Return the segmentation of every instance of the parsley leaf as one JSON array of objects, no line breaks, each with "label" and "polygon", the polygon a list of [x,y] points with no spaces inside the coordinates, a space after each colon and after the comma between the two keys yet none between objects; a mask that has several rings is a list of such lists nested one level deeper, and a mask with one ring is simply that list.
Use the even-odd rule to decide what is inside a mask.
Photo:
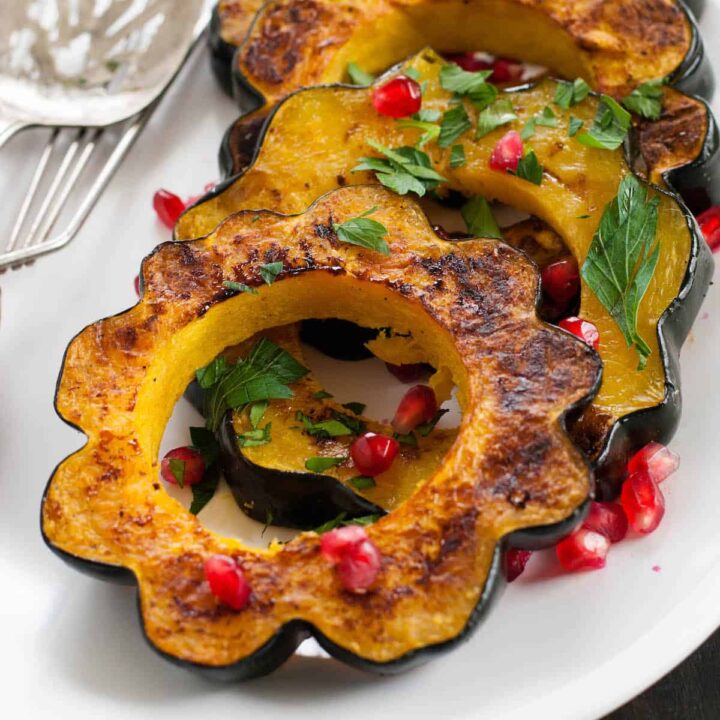
[{"label": "parsley leaf", "polygon": [[431,420],[416,427],[416,431],[423,437],[428,436],[435,428],[440,419],[449,411],[446,409],[439,409],[436,413]]},{"label": "parsley leaf", "polygon": [[429,156],[424,152],[416,148],[405,146],[392,150],[372,140],[368,140],[368,144],[382,154],[385,158],[369,157],[360,158],[360,164],[354,168],[352,172],[367,171],[374,171],[379,182],[399,194],[404,195],[409,192],[413,192],[422,197],[427,191],[435,189],[440,183],[447,180],[433,169]]},{"label": "parsley leaf", "polygon": [[514,112],[512,102],[507,98],[502,98],[480,112],[478,116],[476,135],[476,139],[480,139],[499,127],[515,120],[517,116]]},{"label": "parsley leaf", "polygon": [[356,402],[343,403],[342,407],[346,408],[356,415],[361,415],[364,411],[366,409],[366,405],[362,403]]},{"label": "parsley leaf", "polygon": [[306,459],[305,463],[305,468],[311,472],[322,473],[345,462],[347,458],[345,457],[314,457]]},{"label": "parsley leaf", "polygon": [[358,490],[369,489],[377,486],[374,478],[367,476],[357,476],[350,479],[349,483]]},{"label": "parsley leaf", "polygon": [[622,104],[629,110],[645,118],[652,120],[658,120],[662,114],[663,80],[659,79],[643,83],[630,94],[622,100]]},{"label": "parsley leaf", "polygon": [[243,283],[236,282],[230,281],[224,281],[223,286],[228,289],[238,292],[252,294],[258,294],[257,290]]},{"label": "parsley leaf", "polygon": [[260,268],[260,274],[263,280],[267,285],[271,285],[283,269],[283,262],[274,262],[261,265]]},{"label": "parsley leaf", "polygon": [[185,467],[185,461],[175,458],[171,458],[169,461],[169,468],[179,487],[184,489]]},{"label": "parsley leaf", "polygon": [[321,390],[314,393],[313,396],[314,399],[321,400],[331,398],[334,396],[332,394],[324,390]]},{"label": "parsley leaf", "polygon": [[562,81],[558,82],[554,99],[554,103],[563,109],[568,109],[584,100],[589,95],[591,88],[582,78],[578,78],[573,82],[568,82]]},{"label": "parsley leaf", "polygon": [[268,444],[271,440],[271,433],[272,423],[268,423],[262,428],[256,428],[237,435],[237,443],[240,448],[252,447],[256,447]]},{"label": "parsley leaf", "polygon": [[466,161],[464,146],[462,144],[452,145],[450,156],[449,164],[451,168],[455,168],[460,167],[464,165]]},{"label": "parsley leaf", "polygon": [[380,515],[373,515],[363,516],[347,520],[345,520],[347,513],[343,512],[336,517],[328,521],[322,525],[314,529],[314,533],[323,534],[329,531],[337,528],[343,526],[355,525],[366,526],[374,523],[380,519]]},{"label": "parsley leaf", "polygon": [[535,116],[535,121],[537,125],[547,127],[558,127],[558,118],[550,106],[546,106],[541,113],[537,113]]},{"label": "parsley leaf", "polygon": [[536,121],[534,116],[528,119],[524,125],[520,133],[521,139],[525,141],[530,139],[534,135],[536,131]]},{"label": "parsley leaf", "polygon": [[205,400],[206,426],[213,431],[217,430],[223,415],[229,409],[238,409],[252,402],[274,399],[288,399],[294,395],[288,386],[307,374],[308,370],[297,362],[290,354],[267,339],[263,338],[252,349],[246,359],[239,361],[234,365],[229,365],[224,358],[219,358],[206,367],[198,371],[197,375],[200,386],[207,391]]},{"label": "parsley leaf", "polygon": [[537,185],[541,185],[543,174],[543,167],[538,160],[534,150],[529,149],[524,156],[519,162],[516,172],[516,176]]},{"label": "parsley leaf", "polygon": [[479,71],[475,72],[467,71],[454,63],[443,65],[440,72],[440,83],[443,89],[458,95],[469,95],[483,91],[482,87],[487,84],[487,80],[492,74],[492,70]]},{"label": "parsley leaf", "polygon": [[346,71],[353,85],[364,86],[371,85],[375,79],[375,76],[362,70],[356,63],[350,62],[347,66]]},{"label": "parsley leaf", "polygon": [[611,150],[617,149],[623,142],[630,127],[631,117],[629,113],[612,98],[608,96],[603,96],[591,129],[587,132],[577,136],[579,142],[590,147]]},{"label": "parsley leaf", "polygon": [[302,423],[304,427],[304,432],[314,437],[319,437],[326,438],[331,437],[348,436],[353,434],[352,430],[346,425],[338,419],[333,419],[317,422],[313,421],[299,410],[296,414],[296,419]]},{"label": "parsley leaf", "polygon": [[633,175],[629,175],[621,181],[617,197],[606,206],[581,271],[584,280],[619,326],[629,347],[634,345],[639,355],[639,370],[644,367],[651,352],[650,348],[638,333],[637,326],[638,308],[656,268],[659,255],[659,245],[656,241],[659,198],[655,197],[648,199],[648,192]]},{"label": "parsley leaf", "polygon": [[568,136],[573,138],[582,127],[583,127],[584,123],[583,121],[571,115],[569,119]]},{"label": "parsley leaf", "polygon": [[199,483],[192,485],[193,500],[189,509],[190,513],[196,515],[202,510],[213,497],[218,487],[220,477],[217,464],[214,464],[206,470],[203,480]]},{"label": "parsley leaf", "polygon": [[251,426],[256,430],[259,424],[259,423],[267,410],[269,404],[267,400],[263,400],[250,406],[249,415]]},{"label": "parsley leaf", "polygon": [[219,447],[217,441],[213,432],[204,427],[189,427],[192,446],[202,455],[206,468],[211,466],[218,459],[219,453]]},{"label": "parsley leaf", "polygon": [[333,227],[338,239],[342,242],[359,246],[369,249],[384,255],[390,255],[390,249],[384,238],[387,234],[387,228],[381,223],[366,216],[374,212],[378,208],[372,208],[358,217],[346,221],[340,224],[333,223]]},{"label": "parsley leaf", "polygon": [[441,132],[441,128],[433,122],[422,120],[415,117],[398,120],[398,126],[404,128],[414,128],[423,131],[415,146],[421,149],[428,143],[437,139]]},{"label": "parsley leaf", "polygon": [[470,233],[477,237],[503,239],[502,232],[498,226],[488,202],[483,196],[475,196],[467,203],[463,207],[461,211],[462,216]]},{"label": "parsley leaf", "polygon": [[418,447],[418,442],[417,438],[414,433],[415,432],[411,432],[406,434],[394,433],[393,436],[400,444],[406,445],[412,447]]},{"label": "parsley leaf", "polygon": [[444,113],[442,123],[440,127],[438,145],[443,148],[449,147],[472,127],[472,123],[464,105],[459,104]]}]

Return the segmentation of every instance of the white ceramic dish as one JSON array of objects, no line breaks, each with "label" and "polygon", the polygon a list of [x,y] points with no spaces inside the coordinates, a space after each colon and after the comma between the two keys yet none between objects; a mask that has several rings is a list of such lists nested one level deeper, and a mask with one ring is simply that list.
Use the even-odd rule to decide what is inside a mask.
[{"label": "white ceramic dish", "polygon": [[[596,719],[628,700],[673,668],[720,625],[720,444],[717,439],[720,422],[720,283],[712,289],[683,355],[685,416],[673,447],[682,455],[682,469],[665,486],[668,513],[662,527],[648,539],[627,541],[613,548],[605,571],[581,575],[558,575],[551,557],[535,557],[523,578],[508,588],[486,622],[467,644],[411,673],[391,679],[367,676],[320,658],[295,658],[273,676],[246,685],[214,686],[163,661],[144,644],[136,616],[134,591],[84,578],[57,560],[42,544],[38,526],[39,498],[53,466],[81,443],[81,437],[57,419],[50,403],[66,342],[84,325],[134,303],[133,280],[141,257],[168,235],[154,220],[150,202],[154,189],[167,186],[188,196],[216,177],[215,157],[219,137],[236,112],[210,79],[205,57],[198,58],[188,69],[161,108],[73,245],[25,270],[0,277],[2,297],[0,408],[0,703],[2,717],[31,717],[177,720],[224,716],[311,720],[332,715],[351,720],[368,717],[385,718]],[[28,137],[8,147],[0,160],[0,197],[12,199],[19,177],[32,171],[23,164]],[[720,1],[708,6],[701,25],[720,77],[720,53],[710,40],[720,34]]]}]

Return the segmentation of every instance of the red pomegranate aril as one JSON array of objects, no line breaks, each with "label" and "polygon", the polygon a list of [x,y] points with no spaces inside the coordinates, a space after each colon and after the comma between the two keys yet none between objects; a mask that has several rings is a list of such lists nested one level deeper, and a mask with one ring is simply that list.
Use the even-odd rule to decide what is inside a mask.
[{"label": "red pomegranate aril", "polygon": [[355,439],[350,448],[350,454],[355,466],[362,475],[374,477],[388,470],[391,466],[398,452],[399,444],[394,438],[369,432]]},{"label": "red pomegranate aril", "polygon": [[372,101],[377,112],[383,115],[395,118],[403,118],[412,115],[420,110],[422,103],[422,93],[421,86],[413,79],[404,75],[400,75],[375,89],[372,96]]},{"label": "red pomegranate aril", "polygon": [[493,69],[493,62],[489,59],[485,53],[472,51],[463,53],[449,54],[444,57],[449,61],[456,64],[464,70],[468,72],[475,72]]},{"label": "red pomegranate aril", "polygon": [[659,487],[649,473],[645,471],[640,471],[632,474],[624,482],[621,494],[621,502],[627,516],[630,526],[637,532],[643,534],[652,533],[659,525],[665,513],[665,504],[664,497]]},{"label": "red pomegranate aril", "polygon": [[585,527],[581,527],[575,532],[558,543],[556,547],[556,553],[561,566],[567,571],[593,570],[605,567],[607,554],[610,546],[610,540],[603,534]]},{"label": "red pomegranate aril", "polygon": [[138,274],[134,279],[134,287],[136,294],[139,297],[137,298],[141,297],[141,282],[140,277]]},{"label": "red pomegranate aril", "polygon": [[517,131],[510,131],[499,140],[495,146],[492,152],[489,163],[489,167],[494,170],[503,171],[516,171],[520,160],[523,156],[524,151],[524,147],[522,139]]},{"label": "red pomegranate aril", "polygon": [[583,527],[605,535],[612,543],[618,542],[625,538],[628,530],[628,521],[622,506],[616,503],[604,502],[592,502],[587,516],[582,526]]},{"label": "red pomegranate aril", "polygon": [[430,421],[436,414],[438,407],[434,391],[427,385],[416,385],[408,390],[401,400],[391,423],[394,431],[402,435],[409,433],[419,425]]},{"label": "red pomegranate aril", "polygon": [[640,471],[647,471],[656,483],[661,483],[677,470],[680,463],[680,459],[678,455],[662,444],[652,441],[632,456],[628,464],[628,476]]},{"label": "red pomegranate aril", "polygon": [[322,556],[336,567],[339,580],[345,589],[357,593],[365,592],[374,583],[381,566],[381,555],[377,547],[368,536],[366,530],[359,526],[351,525],[325,533],[321,540],[320,549]]},{"label": "red pomegranate aril", "polygon": [[523,64],[508,58],[497,58],[492,64],[492,68],[493,74],[489,77],[490,81],[498,83],[505,83],[516,82],[522,79],[524,68]]},{"label": "red pomegranate aril", "polygon": [[389,363],[385,363],[387,370],[400,381],[407,384],[420,380],[426,377],[432,370],[430,365],[423,363],[395,365]]},{"label": "red pomegranate aril", "polygon": [[580,277],[577,263],[574,258],[567,258],[553,263],[545,267],[542,272],[542,289],[544,293],[557,303],[564,304],[568,303],[576,297],[580,288]]},{"label": "red pomegranate aril", "polygon": [[221,555],[216,555],[207,559],[204,564],[204,574],[214,596],[224,604],[236,611],[242,610],[248,603],[251,593],[251,589],[242,570],[232,558]]},{"label": "red pomegranate aril", "polygon": [[597,351],[600,343],[600,337],[596,326],[592,323],[577,317],[569,317],[559,321],[558,326],[567,331],[575,335],[592,347]]},{"label": "red pomegranate aril", "polygon": [[713,252],[720,251],[720,205],[712,207],[700,214],[697,218],[698,223],[703,233],[708,244]]},{"label": "red pomegranate aril", "polygon": [[532,553],[530,551],[514,549],[510,549],[505,552],[503,562],[504,571],[506,579],[510,583],[516,579],[523,573]]},{"label": "red pomegranate aril", "polygon": [[172,230],[185,209],[186,204],[180,197],[173,193],[163,189],[156,192],[153,198],[153,206],[156,213],[161,222],[167,227]]},{"label": "red pomegranate aril", "polygon": [[164,457],[161,463],[161,474],[163,479],[170,484],[179,484],[172,469],[171,460],[176,460],[183,463],[183,486],[192,486],[202,481],[205,469],[205,464],[202,455],[197,451],[190,447],[179,447],[168,452]]}]

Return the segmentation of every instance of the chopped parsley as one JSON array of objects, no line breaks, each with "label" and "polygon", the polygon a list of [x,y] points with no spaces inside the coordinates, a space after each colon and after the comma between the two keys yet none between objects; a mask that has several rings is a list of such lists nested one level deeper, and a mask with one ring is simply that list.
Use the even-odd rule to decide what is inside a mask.
[{"label": "chopped parsley", "polygon": [[295,418],[302,423],[304,432],[311,436],[316,437],[328,438],[333,437],[348,436],[353,434],[352,429],[336,418],[317,422],[312,421],[309,417],[298,411]]},{"label": "chopped parsley", "polygon": [[512,102],[507,98],[502,98],[487,107],[479,113],[478,117],[476,133],[476,139],[480,139],[499,127],[515,120],[517,116],[514,112]]},{"label": "chopped parsley", "polygon": [[465,165],[466,161],[464,146],[462,144],[452,145],[450,156],[449,164],[451,168],[456,168]]},{"label": "chopped parsley", "polygon": [[313,457],[307,459],[305,462],[305,468],[311,472],[318,473],[322,473],[345,462],[348,458],[344,457]]},{"label": "chopped parsley", "polygon": [[581,271],[584,281],[608,311],[621,330],[629,347],[635,346],[639,356],[639,370],[644,367],[651,352],[650,348],[637,331],[637,318],[639,306],[657,266],[659,254],[659,244],[656,240],[659,197],[649,198],[648,190],[631,174],[622,180],[616,198],[606,206]]},{"label": "chopped parsley", "polygon": [[219,454],[219,447],[217,441],[213,432],[205,427],[190,427],[190,435],[193,448],[197,450],[202,456],[206,466],[209,467],[217,461]]},{"label": "chopped parsley", "polygon": [[503,239],[502,233],[495,219],[489,204],[485,198],[481,196],[475,196],[468,201],[462,208],[461,213],[469,232],[475,236],[481,238],[490,238]]},{"label": "chopped parsley", "polygon": [[647,119],[654,120],[658,120],[662,114],[663,80],[652,80],[642,84],[622,100],[622,104],[629,110]]},{"label": "chopped parsley", "polygon": [[403,128],[413,128],[423,131],[416,144],[416,148],[423,148],[426,144],[435,140],[439,137],[441,130],[440,126],[431,121],[421,120],[415,117],[398,120],[398,125]]},{"label": "chopped parsley", "polygon": [[622,145],[630,127],[631,115],[611,97],[603,95],[592,126],[589,131],[576,136],[579,142],[590,147],[611,150],[615,150]]},{"label": "chopped parsley", "polygon": [[347,66],[346,70],[352,84],[360,86],[367,86],[372,84],[375,80],[375,76],[362,70],[356,63],[350,62]]},{"label": "chopped parsley", "polygon": [[527,120],[520,134],[523,140],[528,140],[535,134],[537,126],[550,127],[557,127],[559,122],[557,117],[551,107],[546,106],[543,111],[534,115]]},{"label": "chopped parsley", "polygon": [[569,137],[574,137],[584,125],[583,121],[576,117],[571,115],[569,119],[568,134]]},{"label": "chopped parsley", "polygon": [[442,122],[439,133],[438,145],[443,148],[449,147],[472,127],[472,123],[464,105],[459,104],[444,113]]},{"label": "chopped parsley", "polygon": [[283,262],[273,262],[271,263],[267,263],[260,266],[260,274],[264,282],[268,285],[272,284],[283,269]]},{"label": "chopped parsley", "polygon": [[566,110],[575,105],[583,101],[589,94],[591,90],[590,86],[580,77],[571,82],[562,81],[558,82],[554,99],[554,103],[561,108]]},{"label": "chopped parsley", "polygon": [[537,185],[541,185],[543,174],[543,167],[538,160],[534,150],[529,149],[520,160],[515,175],[520,178]]},{"label": "chopped parsley", "polygon": [[339,241],[369,249],[384,255],[390,255],[390,249],[385,239],[388,230],[383,224],[366,216],[375,212],[378,208],[371,208],[361,215],[340,224],[333,223],[333,228]]},{"label": "chopped parsley", "polygon": [[365,404],[357,402],[350,402],[342,404],[342,407],[346,408],[356,415],[362,415],[366,408]]},{"label": "chopped parsley", "polygon": [[350,479],[349,482],[354,488],[361,490],[368,489],[376,487],[376,483],[373,477],[365,476],[357,476]]},{"label": "chopped parsley", "polygon": [[228,289],[234,291],[241,293],[258,294],[258,291],[254,288],[242,283],[230,281],[224,281],[223,286]]},{"label": "chopped parsley", "polygon": [[416,431],[423,437],[428,436],[435,428],[440,419],[449,411],[446,409],[439,409],[436,413],[431,420],[416,427]]},{"label": "chopped parsley", "polygon": [[312,397],[317,400],[321,400],[330,398],[334,398],[332,394],[324,390],[320,390],[320,391],[315,392]]},{"label": "chopped parsley", "polygon": [[220,476],[217,462],[207,468],[204,474],[204,478],[201,482],[191,486],[193,497],[189,510],[191,514],[196,515],[202,510],[213,497],[218,487]]},{"label": "chopped parsley", "polygon": [[171,458],[169,461],[169,468],[179,487],[184,489],[185,469],[185,461],[175,458]]},{"label": "chopped parsley", "polygon": [[256,428],[237,435],[237,443],[240,448],[255,447],[265,445],[271,442],[271,429],[272,423],[268,423],[262,428]]},{"label": "chopped parsley", "polygon": [[346,520],[347,514],[346,512],[342,512],[337,516],[318,527],[314,529],[315,533],[322,534],[342,526],[355,525],[366,526],[374,523],[380,519],[380,515],[369,515]]}]

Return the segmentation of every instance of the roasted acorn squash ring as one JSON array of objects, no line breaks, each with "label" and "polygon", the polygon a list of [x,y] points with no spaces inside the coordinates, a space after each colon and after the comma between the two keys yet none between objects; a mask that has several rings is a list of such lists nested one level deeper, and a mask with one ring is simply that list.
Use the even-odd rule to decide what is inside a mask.
[{"label": "roasted acorn squash ring", "polygon": [[[143,297],[133,309],[87,327],[68,346],[58,386],[55,406],[63,419],[87,434],[87,445],[61,463],[49,482],[42,508],[42,533],[52,549],[80,568],[104,576],[132,574],[139,584],[141,620],[150,643],[168,657],[232,679],[250,677],[273,670],[311,633],[337,658],[365,669],[392,673],[465,638],[484,610],[496,580],[498,549],[506,538],[576,519],[592,487],[589,468],[562,428],[564,413],[585,403],[598,386],[601,366],[597,355],[583,343],[537,318],[538,275],[524,255],[493,239],[452,244],[437,238],[417,205],[375,186],[333,191],[300,217],[250,211],[231,217],[206,239],[162,245],[143,262]],[[433,358],[442,355],[453,369],[465,410],[459,436],[438,469],[407,502],[366,530],[383,554],[383,567],[373,590],[362,596],[347,595],[319,552],[319,535],[306,532],[282,547],[253,551],[238,541],[213,535],[158,484],[158,448],[168,417],[195,371],[229,346],[264,328],[330,313],[352,320],[413,330]],[[220,605],[203,581],[203,560],[217,552],[238,558],[254,592],[248,607],[236,614]],[[375,218],[386,226],[391,253],[388,257],[337,241],[331,227],[375,205]],[[262,283],[258,267],[270,258],[283,263],[283,271],[271,286]],[[230,292],[223,287],[226,279],[256,287],[258,294]]]}]

